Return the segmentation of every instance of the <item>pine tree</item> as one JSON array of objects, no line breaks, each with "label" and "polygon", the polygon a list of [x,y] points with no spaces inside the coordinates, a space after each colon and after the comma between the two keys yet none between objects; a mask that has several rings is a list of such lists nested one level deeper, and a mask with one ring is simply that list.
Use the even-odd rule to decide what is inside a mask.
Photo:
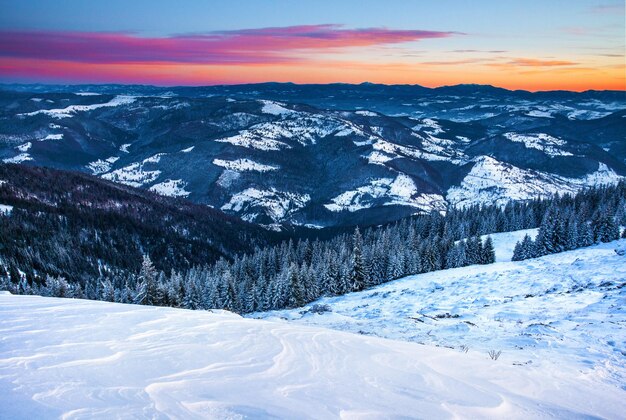
[{"label": "pine tree", "polygon": [[530,236],[526,234],[521,242],[517,242],[517,243],[514,249],[512,261],[520,261],[535,257],[535,245],[533,241]]},{"label": "pine tree", "polygon": [[366,284],[365,279],[365,273],[362,252],[363,243],[362,241],[362,237],[358,228],[356,226],[353,236],[353,246],[352,261],[350,275],[350,282],[352,291],[359,291],[364,289]]},{"label": "pine tree", "polygon": [[139,286],[137,290],[137,295],[135,298],[135,303],[145,305],[154,305],[156,301],[157,287],[157,272],[149,256],[147,254],[143,256],[142,265],[139,274]]},{"label": "pine tree", "polygon": [[305,293],[304,288],[301,281],[301,275],[298,266],[294,263],[292,263],[289,269],[289,291],[288,306],[294,308],[299,307],[305,305]]},{"label": "pine tree", "polygon": [[491,236],[488,236],[485,241],[483,246],[482,255],[483,255],[481,264],[490,264],[495,262],[495,250],[493,244],[493,242]]}]

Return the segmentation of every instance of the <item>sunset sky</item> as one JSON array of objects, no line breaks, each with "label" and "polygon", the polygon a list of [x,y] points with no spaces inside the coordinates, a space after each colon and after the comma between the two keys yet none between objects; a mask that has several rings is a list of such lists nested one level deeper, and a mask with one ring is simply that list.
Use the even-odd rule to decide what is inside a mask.
[{"label": "sunset sky", "polygon": [[135,83],[161,85],[209,85],[275,81],[300,83],[365,82],[435,86],[468,83],[490,84],[512,89],[541,90],[626,89],[624,1],[540,0],[513,1],[461,0],[415,1],[408,0],[360,1],[327,0],[305,1],[220,0],[202,1],[59,0],[55,1],[0,0],[0,82],[101,83]]}]

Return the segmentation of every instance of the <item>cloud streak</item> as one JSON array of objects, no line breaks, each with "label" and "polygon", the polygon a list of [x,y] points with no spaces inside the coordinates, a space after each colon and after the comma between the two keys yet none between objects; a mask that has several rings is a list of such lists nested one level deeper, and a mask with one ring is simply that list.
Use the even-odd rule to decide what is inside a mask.
[{"label": "cloud streak", "polygon": [[141,37],[131,33],[111,33],[44,31],[0,31],[0,57],[22,59],[55,60],[74,62],[107,64],[126,63],[178,63],[211,64],[276,63],[304,60],[298,53],[304,52],[330,52],[348,48],[395,44],[426,39],[451,37],[459,33],[453,32],[414,30],[393,30],[382,28],[346,29],[339,25],[325,24],[213,32],[162,37]]}]

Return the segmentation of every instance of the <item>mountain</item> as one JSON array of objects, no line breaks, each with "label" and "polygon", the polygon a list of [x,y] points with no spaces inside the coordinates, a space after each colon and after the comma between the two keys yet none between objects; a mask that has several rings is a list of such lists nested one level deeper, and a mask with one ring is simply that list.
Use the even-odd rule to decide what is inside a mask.
[{"label": "mountain", "polygon": [[148,86],[94,85],[78,86],[5,86],[0,93],[0,160],[86,172],[111,181],[154,191],[160,194],[187,198],[258,224],[319,227],[385,223],[419,212],[442,211],[449,205],[461,206],[526,199],[555,193],[574,192],[586,186],[616,182],[626,175],[626,95],[623,91],[539,92],[510,91],[489,86],[463,85],[430,89],[419,86],[360,84],[303,85],[266,83],[257,85],[161,88]]},{"label": "mountain", "polygon": [[86,174],[12,164],[0,164],[0,272],[9,271],[15,279],[26,275],[30,281],[35,274],[63,276],[72,281],[81,281],[113,273],[138,273],[144,254],[150,255],[158,269],[167,272],[213,263],[221,258],[229,259],[243,252],[251,252],[256,247],[274,243],[281,239],[277,234],[205,206],[108,181]]}]

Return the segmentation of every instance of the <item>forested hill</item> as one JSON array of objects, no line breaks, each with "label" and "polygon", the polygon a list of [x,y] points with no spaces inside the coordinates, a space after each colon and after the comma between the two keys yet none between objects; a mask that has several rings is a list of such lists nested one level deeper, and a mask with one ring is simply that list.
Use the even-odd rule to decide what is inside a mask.
[{"label": "forested hill", "polygon": [[239,253],[252,251],[254,247],[268,245],[277,240],[275,234],[203,205],[197,205],[184,200],[160,196],[154,193],[110,182],[85,174],[22,165],[0,164],[0,270],[21,271],[30,279],[37,274],[61,275],[74,280],[96,277],[121,270],[135,272],[140,268],[143,254],[150,254],[159,270],[167,272],[173,269],[182,270],[195,266],[213,263],[221,257],[230,258]]}]

